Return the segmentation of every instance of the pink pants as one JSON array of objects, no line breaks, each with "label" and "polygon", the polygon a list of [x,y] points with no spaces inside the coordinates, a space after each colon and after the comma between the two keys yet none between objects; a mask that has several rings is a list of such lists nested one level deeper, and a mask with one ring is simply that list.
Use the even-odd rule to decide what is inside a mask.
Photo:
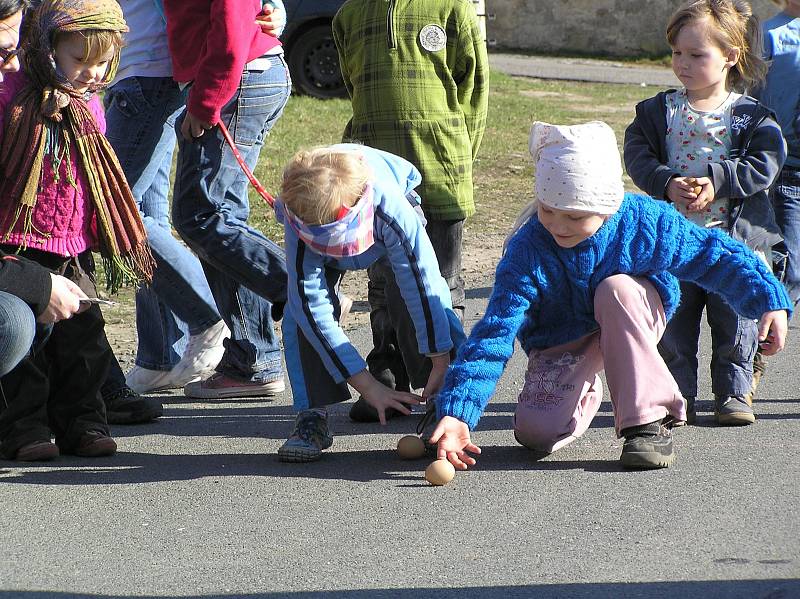
[{"label": "pink pants", "polygon": [[655,421],[670,415],[679,420],[685,420],[685,405],[677,385],[656,348],[667,324],[660,296],[648,280],[624,275],[615,275],[604,280],[597,288],[594,300],[595,317],[601,329],[572,342],[544,350],[531,350],[523,389],[520,394],[514,418],[514,427],[517,440],[524,446],[540,451],[553,452],[572,442],[586,431],[600,407],[603,391],[599,374],[604,368],[611,396],[617,435],[625,428]]}]

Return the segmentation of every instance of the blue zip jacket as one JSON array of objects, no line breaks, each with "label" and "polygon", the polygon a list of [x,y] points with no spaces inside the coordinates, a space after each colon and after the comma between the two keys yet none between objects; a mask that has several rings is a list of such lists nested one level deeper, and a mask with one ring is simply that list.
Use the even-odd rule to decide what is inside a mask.
[{"label": "blue zip jacket", "polygon": [[744,245],[720,230],[702,228],[690,222],[672,206],[645,196],[627,194],[619,211],[610,217],[595,234],[572,248],[561,248],[534,215],[512,238],[497,268],[494,288],[485,315],[474,327],[447,373],[444,386],[436,400],[438,416],[454,416],[474,429],[513,351],[516,336],[527,355],[532,349],[549,348],[575,340],[600,328],[594,316],[594,295],[599,283],[616,273],[648,278],[659,292],[668,319],[672,316],[680,298],[678,279],[690,281],[723,297],[739,314],[756,320],[766,311],[785,309],[791,315],[792,305],[782,285],[760,259]]},{"label": "blue zip jacket", "polygon": [[321,357],[328,371],[337,383],[342,382],[366,368],[366,362],[351,343],[333,316],[333,305],[330,300],[324,274],[326,268],[344,271],[365,269],[385,255],[389,260],[402,296],[414,325],[420,353],[425,355],[450,351],[455,346],[451,334],[464,336],[461,326],[453,312],[449,287],[440,273],[436,256],[421,219],[406,197],[421,181],[420,173],[411,163],[390,153],[355,144],[339,144],[333,147],[359,153],[364,157],[372,172],[371,182],[374,190],[375,213],[374,220],[374,245],[357,256],[334,258],[316,253],[300,240],[292,227],[286,221],[281,202],[276,203],[277,219],[284,224],[286,258],[288,274],[287,308],[307,339]]},{"label": "blue zip jacket", "polygon": [[800,19],[782,12],[763,23],[763,33],[765,58],[771,62],[764,85],[754,92],[755,97],[774,110],[788,147],[787,165],[795,169],[800,168]]}]

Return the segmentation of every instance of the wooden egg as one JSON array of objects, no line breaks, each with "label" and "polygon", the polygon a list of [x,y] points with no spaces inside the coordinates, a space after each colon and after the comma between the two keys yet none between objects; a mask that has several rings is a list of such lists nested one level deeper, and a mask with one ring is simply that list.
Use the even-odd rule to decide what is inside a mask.
[{"label": "wooden egg", "polygon": [[695,194],[698,195],[702,192],[702,187],[700,186],[696,186],[693,191],[694,191]]},{"label": "wooden egg", "polygon": [[445,459],[437,459],[428,466],[425,471],[425,478],[431,485],[440,486],[447,484],[455,477],[455,468],[450,462]]},{"label": "wooden egg", "polygon": [[425,452],[425,447],[424,443],[420,437],[413,435],[407,435],[398,440],[397,446],[397,451],[400,458],[406,460],[418,459],[424,456]]}]

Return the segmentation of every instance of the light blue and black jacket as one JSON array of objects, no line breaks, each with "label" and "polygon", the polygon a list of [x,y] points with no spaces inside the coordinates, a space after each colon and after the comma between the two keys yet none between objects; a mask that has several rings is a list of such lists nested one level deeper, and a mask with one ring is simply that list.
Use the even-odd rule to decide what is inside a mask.
[{"label": "light blue and black jacket", "polygon": [[325,276],[325,268],[346,271],[365,269],[384,256],[388,258],[402,296],[414,325],[419,352],[426,355],[450,351],[455,346],[451,331],[460,332],[461,326],[452,310],[450,290],[440,273],[436,257],[422,220],[406,196],[420,183],[421,177],[417,169],[409,162],[392,154],[364,146],[352,144],[340,144],[333,147],[361,153],[371,170],[375,205],[373,246],[361,254],[342,258],[334,258],[316,253],[300,240],[292,227],[287,225],[281,202],[276,203],[277,220],[284,223],[286,256],[288,276],[287,310],[321,358],[326,368],[337,384],[366,369],[366,363],[334,318],[334,310]]}]

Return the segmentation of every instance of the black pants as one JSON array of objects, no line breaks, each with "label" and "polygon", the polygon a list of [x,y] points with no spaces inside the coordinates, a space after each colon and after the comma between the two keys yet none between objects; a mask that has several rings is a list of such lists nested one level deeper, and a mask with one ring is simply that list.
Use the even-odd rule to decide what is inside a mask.
[{"label": "black pants", "polygon": [[[423,387],[430,371],[430,361],[419,355],[414,328],[403,300],[393,302],[390,298],[401,298],[388,261],[382,260],[369,267],[368,299],[370,306],[370,322],[373,340],[373,347],[366,359],[370,373],[378,380],[390,388],[406,391]],[[426,230],[433,246],[441,274],[449,285],[454,313],[463,321],[465,302],[464,282],[460,274],[462,261],[462,245],[464,220],[428,220]]]},{"label": "black pants", "polygon": [[[113,354],[105,337],[103,316],[98,306],[92,305],[88,310],[53,325],[38,325],[33,351],[17,367],[1,379],[3,397],[0,401],[0,454],[12,459],[20,447],[32,442],[50,439],[52,432],[61,450],[72,451],[85,431],[96,430],[108,434],[104,404],[98,391],[106,377]],[[76,258],[68,259],[36,250],[26,250],[20,254],[75,282],[90,296],[96,296],[93,258],[89,250]]]}]

